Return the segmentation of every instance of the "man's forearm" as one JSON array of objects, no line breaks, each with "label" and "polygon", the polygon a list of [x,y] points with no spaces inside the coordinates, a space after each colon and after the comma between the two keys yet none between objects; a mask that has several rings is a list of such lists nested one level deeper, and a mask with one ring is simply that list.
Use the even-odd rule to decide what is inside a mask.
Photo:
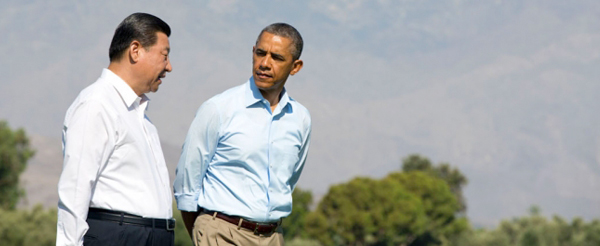
[{"label": "man's forearm", "polygon": [[186,228],[191,238],[193,238],[193,235],[192,237],[194,223],[197,217],[200,213],[199,211],[197,212],[193,212],[181,211],[182,218]]}]

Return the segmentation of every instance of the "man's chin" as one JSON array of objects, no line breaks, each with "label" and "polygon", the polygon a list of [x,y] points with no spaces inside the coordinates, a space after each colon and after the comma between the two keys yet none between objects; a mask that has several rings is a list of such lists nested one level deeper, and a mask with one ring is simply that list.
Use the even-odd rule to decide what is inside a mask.
[{"label": "man's chin", "polygon": [[255,85],[260,89],[262,89],[266,90],[270,89],[274,87],[274,84],[270,81],[266,81],[258,79],[255,78],[254,83],[255,81]]},{"label": "man's chin", "polygon": [[159,81],[158,81],[154,84],[151,86],[150,90],[151,92],[155,92],[158,91],[159,87],[161,83],[160,79]]}]

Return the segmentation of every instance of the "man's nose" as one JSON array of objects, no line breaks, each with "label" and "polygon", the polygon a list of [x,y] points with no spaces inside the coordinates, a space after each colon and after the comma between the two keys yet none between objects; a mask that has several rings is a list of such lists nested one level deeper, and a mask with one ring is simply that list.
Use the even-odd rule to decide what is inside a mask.
[{"label": "man's nose", "polygon": [[265,56],[261,61],[260,64],[260,68],[263,69],[270,69],[271,67],[271,57],[269,55]]},{"label": "man's nose", "polygon": [[172,66],[169,58],[167,65],[165,69],[167,72],[171,72],[172,70]]}]

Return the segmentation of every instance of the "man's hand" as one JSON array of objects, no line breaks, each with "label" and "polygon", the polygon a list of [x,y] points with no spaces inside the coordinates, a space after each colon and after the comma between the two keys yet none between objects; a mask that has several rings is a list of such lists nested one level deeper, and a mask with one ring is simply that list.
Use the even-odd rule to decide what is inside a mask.
[{"label": "man's hand", "polygon": [[181,211],[182,218],[186,228],[191,238],[193,239],[193,231],[194,223],[197,217],[200,213],[199,211],[195,212],[193,212]]}]

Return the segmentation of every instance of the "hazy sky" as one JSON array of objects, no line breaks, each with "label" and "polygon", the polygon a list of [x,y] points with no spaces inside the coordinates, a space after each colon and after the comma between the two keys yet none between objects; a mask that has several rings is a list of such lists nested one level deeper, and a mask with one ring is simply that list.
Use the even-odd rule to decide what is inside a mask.
[{"label": "hazy sky", "polygon": [[598,112],[600,99],[600,2],[595,0],[467,1],[352,0],[262,1],[10,1],[0,0],[0,73],[4,78],[0,85],[0,118],[8,120],[12,127],[24,127],[31,134],[59,138],[66,109],[81,89],[93,82],[108,64],[108,47],[115,28],[122,19],[133,12],[148,12],[158,16],[171,25],[171,56],[173,71],[164,80],[158,93],[149,95],[152,100],[148,114],[158,128],[162,141],[180,147],[197,107],[211,96],[248,79],[251,71],[251,50],[260,29],[274,22],[288,22],[303,34],[305,46],[302,56],[305,66],[299,74],[290,78],[287,86],[292,96],[309,108],[314,120],[314,138],[307,169],[300,183],[322,195],[330,184],[345,181],[356,175],[380,176],[399,167],[400,159],[411,153],[422,153],[437,162],[446,161],[461,168],[469,177],[467,192],[469,215],[475,223],[485,224],[524,213],[530,204],[540,204],[548,212],[589,218],[600,216],[596,208],[600,205],[600,137]]}]

